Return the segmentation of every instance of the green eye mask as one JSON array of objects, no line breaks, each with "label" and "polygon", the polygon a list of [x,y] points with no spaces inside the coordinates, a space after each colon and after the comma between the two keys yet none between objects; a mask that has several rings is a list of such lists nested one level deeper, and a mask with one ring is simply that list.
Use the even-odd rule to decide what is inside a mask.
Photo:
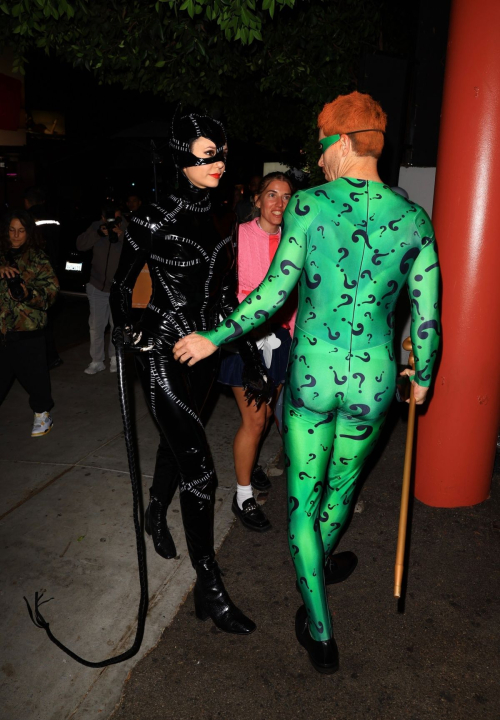
[{"label": "green eye mask", "polygon": [[320,140],[319,141],[320,149],[322,153],[325,153],[328,148],[332,145],[339,141],[340,137],[340,134],[336,134],[334,135],[328,136]]},{"label": "green eye mask", "polygon": [[[337,134],[329,136],[319,140],[320,150],[324,154],[329,147],[337,142],[340,138],[340,134]],[[355,134],[367,132],[381,132],[385,137],[385,132],[380,129],[370,128],[372,129],[364,129],[345,133],[346,135],[350,135]]]}]

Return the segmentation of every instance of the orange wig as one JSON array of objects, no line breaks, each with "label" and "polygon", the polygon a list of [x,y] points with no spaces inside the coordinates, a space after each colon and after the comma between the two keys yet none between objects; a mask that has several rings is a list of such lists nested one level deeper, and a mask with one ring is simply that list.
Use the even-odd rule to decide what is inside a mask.
[{"label": "orange wig", "polygon": [[[378,130],[385,131],[387,120],[387,116],[382,109],[379,103],[369,95],[355,91],[347,95],[340,95],[333,101],[326,104],[318,117],[318,127],[322,129],[326,136],[373,128]],[[366,132],[350,135],[354,151],[360,156],[371,156],[375,158],[380,157],[384,143],[384,136],[382,132]]]}]

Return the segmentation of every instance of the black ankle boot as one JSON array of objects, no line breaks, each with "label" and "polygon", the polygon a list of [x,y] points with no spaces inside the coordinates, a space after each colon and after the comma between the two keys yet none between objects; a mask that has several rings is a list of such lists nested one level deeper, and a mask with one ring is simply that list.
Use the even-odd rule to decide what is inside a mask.
[{"label": "black ankle boot", "polygon": [[339,553],[329,555],[325,565],[325,584],[328,585],[334,584],[342,582],[348,578],[356,568],[358,561],[357,557],[351,550]]},{"label": "black ankle boot", "polygon": [[210,617],[218,628],[225,632],[243,635],[248,635],[256,629],[255,623],[243,614],[232,602],[223,584],[218,566],[215,560],[202,561],[196,565],[197,579],[194,589],[194,600],[196,617],[204,622]]},{"label": "black ankle boot", "polygon": [[145,529],[148,534],[152,535],[155,551],[162,557],[166,559],[171,559],[176,557],[177,553],[174,541],[167,525],[166,516],[168,503],[160,501],[155,495],[150,494],[150,501],[147,509],[145,513]]},{"label": "black ankle boot", "polygon": [[[356,568],[358,561],[357,555],[350,551],[345,551],[345,552],[334,554],[330,554],[327,559],[325,566],[325,585],[336,584],[342,582],[348,578]],[[296,580],[296,588],[299,593],[301,592],[298,582]]]},{"label": "black ankle boot", "polygon": [[316,641],[310,636],[306,607],[303,605],[297,610],[295,621],[295,630],[297,639],[302,646],[307,650],[310,660],[314,668],[319,672],[325,674],[331,674],[335,672],[339,669],[339,655],[336,643],[333,637],[325,641]]}]

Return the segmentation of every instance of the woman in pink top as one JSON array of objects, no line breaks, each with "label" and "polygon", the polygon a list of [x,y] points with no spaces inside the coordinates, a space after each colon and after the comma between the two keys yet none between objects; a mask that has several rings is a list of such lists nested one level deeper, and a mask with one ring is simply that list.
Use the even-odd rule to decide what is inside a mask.
[{"label": "woman in pink top", "polygon": [[[232,510],[247,528],[260,532],[268,530],[272,527],[254,498],[252,486],[259,490],[268,490],[271,484],[261,467],[255,465],[261,441],[273,415],[272,406],[262,404],[257,408],[255,403],[247,403],[242,385],[242,374],[243,364],[238,354],[227,353],[222,361],[219,376],[219,382],[232,387],[241,415],[241,423],[233,443],[234,461],[237,480],[237,490],[233,500]],[[255,197],[255,206],[260,212],[260,216],[238,227],[238,282],[237,295],[240,302],[259,285],[265,276],[280,241],[282,216],[294,190],[288,177],[277,171],[263,177]],[[295,308],[288,303],[280,313],[273,316],[272,321],[261,326],[254,337],[275,389],[275,403],[285,379],[292,333]]]}]

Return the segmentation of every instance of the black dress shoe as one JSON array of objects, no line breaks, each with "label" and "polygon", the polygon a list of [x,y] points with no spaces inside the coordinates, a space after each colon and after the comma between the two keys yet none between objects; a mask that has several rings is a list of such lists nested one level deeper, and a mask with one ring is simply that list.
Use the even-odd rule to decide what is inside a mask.
[{"label": "black dress shoe", "polygon": [[331,554],[328,558],[325,565],[325,584],[328,585],[342,582],[350,576],[356,567],[358,562],[357,556],[352,551],[347,551],[336,554]]},{"label": "black dress shoe", "polygon": [[[350,576],[356,567],[358,562],[357,556],[352,551],[346,551],[341,553],[329,555],[325,565],[325,586],[342,582]],[[298,582],[296,582],[296,588],[299,593],[300,589]]]},{"label": "black dress shoe", "polygon": [[241,612],[230,599],[222,581],[220,571],[215,560],[210,560],[196,564],[197,579],[194,589],[194,600],[196,617],[205,622],[210,616],[217,628],[227,633],[243,635],[248,635],[255,631],[256,627],[255,623]]},{"label": "black dress shoe", "polygon": [[249,529],[259,532],[264,532],[271,529],[271,525],[261,508],[253,497],[244,501],[242,505],[242,509],[240,509],[237,500],[237,496],[235,492],[232,504],[232,511],[241,521],[243,525]]},{"label": "black dress shoe", "polygon": [[337,646],[334,637],[324,641],[316,641],[310,635],[306,608],[303,604],[297,611],[295,621],[295,629],[297,640],[307,651],[311,662],[314,668],[319,672],[325,674],[331,674],[335,672],[339,669],[339,655]]},{"label": "black dress shoe", "polygon": [[145,513],[145,529],[147,533],[152,536],[155,552],[165,559],[171,559],[176,557],[177,553],[174,541],[167,525],[166,515],[169,503],[160,501],[155,495],[150,494],[150,501],[147,509]]},{"label": "black dress shoe", "polygon": [[256,465],[252,472],[251,479],[251,484],[253,488],[259,491],[268,491],[272,486],[270,481],[267,475],[260,465]]}]

